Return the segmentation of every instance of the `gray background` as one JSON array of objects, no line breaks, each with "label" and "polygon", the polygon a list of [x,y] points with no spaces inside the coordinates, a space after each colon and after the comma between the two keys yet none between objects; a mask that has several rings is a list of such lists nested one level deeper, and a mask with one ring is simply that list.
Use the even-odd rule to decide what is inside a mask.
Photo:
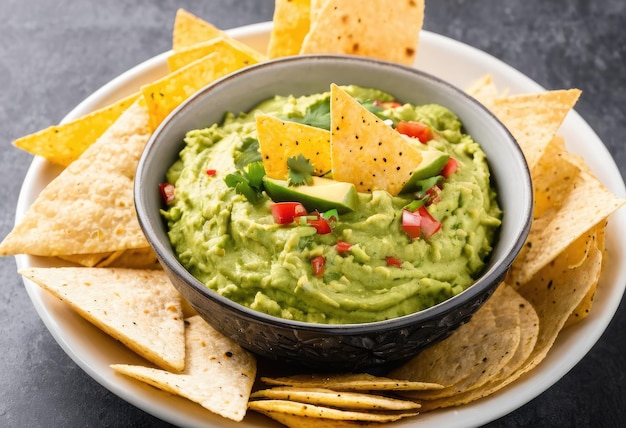
[{"label": "gray background", "polygon": [[[170,48],[170,30],[176,9],[182,7],[225,29],[272,19],[273,0],[90,0],[1,0],[0,9],[0,165],[0,239],[12,229],[18,193],[32,156],[11,147],[11,140],[54,124],[89,94],[125,70]],[[477,47],[507,62],[547,88],[580,87],[584,93],[576,108],[606,144],[625,176],[626,68],[626,3],[621,0],[572,1],[558,0],[427,0],[426,28]],[[2,258],[0,268],[0,427],[79,426],[169,426],[123,401],[92,380],[66,356],[39,319],[16,272],[14,258]],[[511,414],[491,423],[489,427],[613,427],[626,426],[626,311],[623,303],[602,339],[574,369],[548,391]]]}]

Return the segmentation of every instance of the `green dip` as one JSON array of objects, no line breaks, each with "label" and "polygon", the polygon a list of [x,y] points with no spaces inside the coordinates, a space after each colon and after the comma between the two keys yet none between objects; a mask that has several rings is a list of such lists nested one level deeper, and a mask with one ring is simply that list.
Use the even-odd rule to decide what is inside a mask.
[{"label": "green dip", "polygon": [[[341,324],[374,322],[410,314],[433,306],[461,292],[472,284],[483,270],[501,222],[501,216],[484,153],[470,135],[465,134],[458,118],[449,110],[439,105],[403,106],[389,109],[375,108],[371,101],[391,101],[393,97],[380,91],[347,85],[344,90],[375,111],[378,116],[396,123],[400,120],[417,120],[431,127],[436,137],[426,144],[415,141],[417,150],[434,148],[447,153],[458,161],[460,168],[442,183],[439,201],[428,206],[429,213],[443,225],[430,239],[410,239],[401,226],[402,209],[414,199],[414,194],[392,196],[383,190],[358,194],[358,205],[355,211],[340,215],[330,234],[318,234],[312,226],[277,225],[269,209],[274,202],[264,194],[260,202],[253,204],[225,184],[224,177],[251,162],[260,160],[254,114],[256,110],[320,127],[328,126],[328,113],[323,102],[329,100],[329,93],[300,97],[276,97],[262,103],[250,113],[236,116],[228,112],[222,124],[188,132],[179,160],[167,172],[167,181],[175,185],[175,201],[162,212],[168,226],[170,241],[181,263],[204,284],[227,298],[258,311],[283,318],[318,323]],[[325,257],[324,274],[319,276],[314,275],[311,260],[318,256]],[[340,241],[352,244],[348,251],[338,252],[335,245]],[[403,263],[400,267],[388,264],[388,256]]]}]

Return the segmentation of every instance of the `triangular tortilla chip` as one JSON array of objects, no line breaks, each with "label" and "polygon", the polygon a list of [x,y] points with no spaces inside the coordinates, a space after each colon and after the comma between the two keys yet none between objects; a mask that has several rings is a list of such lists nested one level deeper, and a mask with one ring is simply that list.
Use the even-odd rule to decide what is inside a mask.
[{"label": "triangular tortilla chip", "polygon": [[173,50],[178,50],[219,36],[223,34],[221,30],[193,14],[183,9],[178,9],[176,15],[173,29],[172,46]]},{"label": "triangular tortilla chip", "polygon": [[222,416],[240,422],[245,415],[251,390],[256,374],[256,362],[253,355],[216,331],[197,315],[186,320],[185,339],[186,354],[185,369],[182,373],[174,373],[147,367],[119,364],[110,366],[119,372],[174,394],[185,397]]},{"label": "triangular tortilla chip", "polygon": [[517,95],[494,99],[492,112],[498,117],[514,136],[521,148],[531,170],[535,166],[546,147],[550,143],[564,119],[572,109],[581,94],[579,89],[549,91],[535,94]]},{"label": "triangular tortilla chip", "polygon": [[54,163],[65,167],[74,161],[110,127],[133,102],[138,98],[139,94],[135,93],[121,100],[72,121],[58,125],[52,126],[32,134],[20,138],[14,141],[14,145],[36,156],[41,156]]},{"label": "triangular tortilla chip", "polygon": [[420,163],[422,158],[420,153],[410,145],[403,136],[366,109],[337,85],[333,84],[331,88],[331,153],[333,176],[335,180],[353,183],[359,192],[371,192],[375,190],[385,190],[394,195],[398,194],[410,177],[413,171]]},{"label": "triangular tortilla chip", "polygon": [[309,160],[315,169],[315,175],[321,176],[331,171],[330,144],[330,131],[294,122],[281,120],[273,116],[258,113],[256,117],[256,121],[259,144],[264,166],[268,177],[284,180],[288,175],[287,159],[301,154]]},{"label": "triangular tortilla chip", "polygon": [[[360,55],[410,65],[414,63],[418,47],[418,41],[424,18],[424,0],[408,0],[396,1],[391,8],[387,0],[329,0],[323,5],[302,44],[301,54],[331,53]],[[363,37],[364,34],[376,34],[371,37]]]},{"label": "triangular tortilla chip", "polygon": [[151,134],[147,110],[137,101],[92,145],[82,155],[51,182],[47,185],[16,226],[0,245],[0,255],[25,254],[48,256],[79,254],[104,253],[133,248],[145,248],[149,246],[139,225],[134,207],[133,190],[133,179],[138,160]]},{"label": "triangular tortilla chip", "polygon": [[465,91],[469,95],[475,98],[489,109],[492,109],[494,100],[499,96],[496,85],[494,83],[491,75],[488,74],[473,82]]},{"label": "triangular tortilla chip", "polygon": [[183,370],[185,362],[184,325],[181,297],[169,281],[163,271],[150,270],[60,267],[62,268],[23,268],[19,273],[37,284],[68,304],[84,318],[146,359],[168,370]]},{"label": "triangular tortilla chip", "polygon": [[299,53],[304,39],[309,30],[310,24],[310,8],[311,4],[310,0],[276,0],[274,9],[273,24],[268,45],[267,56],[271,59],[285,56],[296,55]]},{"label": "triangular tortilla chip", "polygon": [[211,54],[216,53],[219,57],[219,62],[223,64],[227,64],[229,69],[236,69],[241,68],[264,61],[266,57],[244,44],[232,38],[220,36],[207,41],[174,51],[167,59],[168,65],[170,71],[175,71],[195,61]]}]

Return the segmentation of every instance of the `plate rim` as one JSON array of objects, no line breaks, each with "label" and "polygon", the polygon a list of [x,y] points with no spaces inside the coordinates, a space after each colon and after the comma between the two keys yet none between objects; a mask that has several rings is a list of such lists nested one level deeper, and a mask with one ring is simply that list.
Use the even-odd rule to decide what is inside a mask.
[{"label": "plate rim", "polygon": [[[568,348],[573,342],[578,346],[577,352],[560,361],[556,370],[543,370],[537,386],[533,381],[542,365],[506,388],[488,397],[460,407],[439,410],[419,415],[419,423],[423,426],[442,424],[451,427],[463,427],[485,424],[512,412],[540,395],[564,376],[585,357],[606,329],[617,310],[626,289],[626,267],[617,273],[622,282],[612,285],[612,299],[606,304],[611,314],[600,316],[593,311],[584,324],[585,341],[576,341],[576,331],[567,330],[564,339],[559,335],[557,346]],[[85,360],[85,356],[72,347],[41,297],[42,290],[35,284],[23,278],[27,293],[41,320],[65,353],[84,371],[93,379],[108,390],[134,406],[158,418],[171,423],[189,425],[206,425],[209,419],[216,418],[218,426],[244,427],[254,419],[262,421],[267,426],[274,426],[271,421],[249,414],[243,423],[229,421],[205,410],[183,415],[175,408],[164,407],[151,403],[146,399],[164,395],[158,390],[146,392],[151,396],[137,396],[134,389],[129,389],[127,381],[96,370]],[[106,104],[112,93],[119,93],[120,97],[129,83],[159,68],[165,70],[166,58],[171,51],[166,51],[142,62],[120,74],[89,95],[69,112],[60,123],[66,122]],[[478,57],[487,64],[496,68],[499,74],[510,75],[529,91],[544,91],[543,87],[521,72],[497,58],[473,46],[433,32],[421,30],[422,45],[439,44],[472,57]],[[562,128],[577,126],[601,144],[593,148],[600,151],[597,156],[611,160],[606,177],[613,177],[610,183],[604,183],[614,193],[621,197],[626,197],[626,185],[610,152],[589,124],[574,109],[566,119]],[[28,192],[43,170],[51,166],[43,159],[35,156],[29,167],[21,186],[16,208],[15,220],[17,224],[36,196]],[[272,24],[270,20],[225,30],[230,36],[241,39],[268,36]],[[626,229],[626,212],[623,208],[612,215],[616,218],[609,226]],[[18,254],[15,258],[18,269],[36,264],[36,257]],[[616,252],[626,266],[626,254],[623,248],[615,247]],[[415,419],[397,422],[392,426],[401,427],[415,423]],[[492,404],[490,411],[485,412],[484,407]],[[512,395],[516,397],[513,401],[507,398]],[[193,407],[201,407],[191,402]]]}]

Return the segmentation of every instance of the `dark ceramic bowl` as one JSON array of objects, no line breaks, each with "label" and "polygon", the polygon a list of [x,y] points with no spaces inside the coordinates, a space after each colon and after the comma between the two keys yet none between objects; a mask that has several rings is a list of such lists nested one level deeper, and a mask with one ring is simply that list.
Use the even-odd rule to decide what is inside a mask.
[{"label": "dark ceramic bowl", "polygon": [[[173,284],[205,320],[218,330],[252,352],[278,361],[321,370],[358,370],[401,360],[448,336],[453,330],[466,321],[489,297],[504,277],[522,246],[529,230],[533,203],[530,175],[521,150],[506,128],[484,107],[457,88],[435,77],[410,68],[364,58],[324,55],[292,57],[263,63],[230,75],[203,89],[173,112],[154,133],[139,162],[135,182],[135,202],[139,220],[144,232]],[[180,264],[170,245],[165,225],[159,213],[162,203],[158,184],[164,180],[165,173],[178,157],[186,132],[222,121],[225,112],[246,112],[260,102],[277,94],[295,96],[327,91],[331,83],[358,85],[377,88],[397,96],[401,101],[416,104],[436,103],[447,107],[459,116],[468,132],[479,142],[486,153],[504,214],[501,230],[485,272],[471,287],[454,297],[426,310],[394,319],[366,324],[326,325],[286,320],[252,310],[219,295],[202,284]]]}]

